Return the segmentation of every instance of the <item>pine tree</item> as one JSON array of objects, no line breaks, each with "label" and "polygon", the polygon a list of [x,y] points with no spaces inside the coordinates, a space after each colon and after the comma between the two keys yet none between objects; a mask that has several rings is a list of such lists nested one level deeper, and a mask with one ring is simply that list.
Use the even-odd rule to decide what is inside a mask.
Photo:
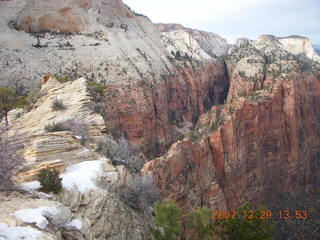
[{"label": "pine tree", "polygon": [[17,99],[17,97],[14,89],[10,87],[6,86],[7,87],[0,87],[0,111],[3,112],[5,119],[7,127],[8,125],[8,112],[15,106]]},{"label": "pine tree", "polygon": [[266,219],[266,215],[267,209],[261,206],[256,209],[253,208],[251,203],[245,203],[237,209],[235,217],[224,220],[217,221],[215,225],[219,226],[219,234],[222,240],[272,240],[271,234],[275,224]]},{"label": "pine tree", "polygon": [[202,208],[196,210],[190,213],[188,217],[188,228],[195,230],[197,234],[197,240],[213,240],[212,235],[214,231],[214,227],[212,222],[211,219],[211,213],[210,209],[206,207],[202,207]]},{"label": "pine tree", "polygon": [[160,202],[155,202],[155,220],[156,226],[155,228],[149,227],[149,231],[155,240],[174,240],[181,236],[182,236],[182,222],[181,224],[182,211],[180,207],[174,202],[171,200],[167,199]]}]

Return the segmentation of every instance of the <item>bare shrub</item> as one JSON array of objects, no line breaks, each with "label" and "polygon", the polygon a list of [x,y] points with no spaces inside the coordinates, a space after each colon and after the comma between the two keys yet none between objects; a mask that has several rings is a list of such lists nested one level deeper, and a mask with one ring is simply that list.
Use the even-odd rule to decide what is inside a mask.
[{"label": "bare shrub", "polygon": [[51,124],[49,124],[44,127],[45,132],[54,132],[65,131],[69,131],[71,130],[70,126],[69,126],[65,123],[60,122],[58,123],[54,123],[54,122]]},{"label": "bare shrub", "polygon": [[136,175],[132,182],[128,185],[124,185],[117,188],[116,191],[122,201],[128,206],[135,210],[143,213],[147,213],[155,202],[159,199],[159,193],[156,187],[153,182],[153,179],[148,177],[143,177]]},{"label": "bare shrub", "polygon": [[74,136],[78,136],[81,144],[84,145],[89,140],[88,129],[86,125],[80,120],[76,120],[72,119],[74,120],[69,120],[65,123],[70,127],[71,131],[76,135]]},{"label": "bare shrub", "polygon": [[134,152],[131,146],[127,140],[122,136],[117,141],[109,137],[105,137],[102,141],[99,142],[96,151],[99,152],[110,159],[114,165],[118,166],[119,165],[124,165],[130,169],[135,171],[135,172],[139,171],[142,167],[143,166],[143,162],[141,156],[134,154]]},{"label": "bare shrub", "polygon": [[53,100],[51,107],[53,111],[62,111],[66,109],[66,107],[63,103],[62,100],[58,99],[54,99],[56,100]]},{"label": "bare shrub", "polygon": [[19,142],[17,137],[7,137],[8,130],[10,130],[6,127],[7,128],[0,127],[0,189],[3,188],[8,188],[12,186],[11,178],[14,171],[17,167],[23,163],[24,159],[22,155],[19,151],[24,146]]}]

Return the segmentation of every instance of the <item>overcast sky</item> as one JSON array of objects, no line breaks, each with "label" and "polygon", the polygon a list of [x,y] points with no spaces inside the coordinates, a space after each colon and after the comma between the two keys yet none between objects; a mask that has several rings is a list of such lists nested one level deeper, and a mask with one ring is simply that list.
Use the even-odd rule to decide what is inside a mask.
[{"label": "overcast sky", "polygon": [[232,43],[239,37],[245,37],[255,39],[262,34],[272,34],[277,36],[300,35],[309,37],[315,44],[320,44],[320,0],[162,0],[158,1],[142,0],[123,0],[128,6],[136,12],[146,15],[155,23],[179,23],[185,26],[216,33]]}]

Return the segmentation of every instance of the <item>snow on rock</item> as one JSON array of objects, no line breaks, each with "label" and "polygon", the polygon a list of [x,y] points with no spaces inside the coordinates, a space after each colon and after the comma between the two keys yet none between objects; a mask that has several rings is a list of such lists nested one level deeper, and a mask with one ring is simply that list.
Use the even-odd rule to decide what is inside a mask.
[{"label": "snow on rock", "polygon": [[83,162],[67,167],[66,172],[65,174],[62,174],[62,180],[63,188],[64,188],[70,191],[74,186],[75,185],[78,189],[79,191],[83,193],[89,190],[92,190],[97,188],[95,181],[98,177],[100,174],[102,170],[102,160],[98,160],[94,161],[87,161]]},{"label": "snow on rock", "polygon": [[15,217],[26,223],[36,223],[36,226],[41,229],[45,229],[48,223],[47,219],[44,216],[44,214],[48,213],[53,215],[57,215],[61,211],[55,207],[39,207],[41,208],[28,209],[24,209],[17,211],[13,214]]},{"label": "snow on rock", "polygon": [[78,229],[76,230],[81,230],[83,226],[83,225],[82,221],[78,219],[75,219],[73,220],[69,223],[67,225],[68,227],[72,227]]},{"label": "snow on rock", "polygon": [[31,240],[36,240],[43,235],[41,232],[35,229],[27,227],[13,227],[6,225],[8,224],[0,223],[0,240],[20,240],[24,239]]},{"label": "snow on rock", "polygon": [[[78,188],[79,192],[83,193],[87,191],[96,189],[97,187],[95,181],[99,176],[101,174],[103,166],[103,162],[107,160],[106,158],[102,158],[94,161],[85,161],[77,164],[71,165],[67,168],[65,173],[61,175],[63,188],[67,189],[68,191],[72,190],[75,185]],[[33,181],[21,184],[22,189],[32,191],[36,190],[40,188],[40,181]],[[112,177],[115,178],[115,176]]]},{"label": "snow on rock", "polygon": [[31,182],[27,182],[20,185],[22,189],[27,190],[36,190],[40,188],[41,186],[40,187],[40,182],[38,181],[33,181]]}]

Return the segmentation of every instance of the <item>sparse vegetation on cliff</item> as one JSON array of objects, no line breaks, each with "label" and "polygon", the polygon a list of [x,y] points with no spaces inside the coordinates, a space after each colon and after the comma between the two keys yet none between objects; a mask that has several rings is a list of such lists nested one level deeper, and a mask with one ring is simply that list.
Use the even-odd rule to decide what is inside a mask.
[{"label": "sparse vegetation on cliff", "polygon": [[[246,240],[250,239],[255,240],[271,240],[273,239],[271,235],[274,227],[274,223],[266,219],[266,215],[263,215],[266,210],[263,206],[254,209],[251,203],[246,203],[241,206],[235,211],[235,215],[228,217],[222,214],[216,214],[206,207],[199,208],[191,212],[186,216],[182,216],[182,210],[178,204],[171,200],[163,200],[165,201],[155,203],[155,218],[156,228],[150,227],[150,231],[153,239],[158,240],[177,239],[190,233],[189,230],[193,230],[195,234],[192,239],[203,240],[212,240],[214,235],[218,236],[223,240]],[[187,229],[182,230],[182,222],[187,222]],[[225,213],[229,211],[221,211]]]},{"label": "sparse vegetation on cliff", "polygon": [[60,178],[60,175],[58,170],[54,169],[42,169],[38,175],[38,181],[40,182],[41,186],[40,190],[46,193],[54,192],[52,193],[57,194],[61,191],[62,187],[62,178]]},{"label": "sparse vegetation on cliff", "polygon": [[69,75],[60,76],[62,75],[55,75],[54,77],[56,78],[58,82],[63,83],[64,83],[76,80],[76,78],[68,76]]},{"label": "sparse vegetation on cliff", "polygon": [[45,132],[56,132],[65,131],[69,131],[71,130],[70,126],[67,125],[67,124],[60,122],[56,123],[52,122],[54,123],[48,124],[44,127]]},{"label": "sparse vegetation on cliff", "polygon": [[66,110],[66,107],[61,99],[57,99],[53,100],[51,107],[53,111],[61,111]]},{"label": "sparse vegetation on cliff", "polygon": [[143,161],[139,155],[135,155],[133,149],[130,144],[124,137],[125,136],[121,136],[117,141],[113,139],[110,137],[106,137],[101,141],[98,144],[96,151],[107,157],[111,159],[112,163],[117,166],[119,165],[123,165],[127,167],[131,170],[135,172],[137,172],[141,169],[143,165]]},{"label": "sparse vegetation on cliff", "polygon": [[12,175],[16,168],[20,166],[23,163],[24,159],[22,155],[19,151],[19,150],[23,148],[23,146],[16,137],[10,137],[10,139],[7,135],[8,129],[7,127],[0,127],[0,190],[3,189],[9,188],[14,185],[13,184],[11,180]]},{"label": "sparse vegetation on cliff", "polygon": [[156,187],[153,182],[152,178],[147,178],[136,175],[132,181],[127,185],[123,185],[117,188],[116,191],[121,199],[125,204],[133,209],[142,213],[146,213],[150,212],[150,207],[152,207],[155,202],[159,199],[159,194]]},{"label": "sparse vegetation on cliff", "polygon": [[7,86],[5,87],[1,87],[0,90],[0,110],[4,115],[6,123],[7,127],[8,125],[8,112],[15,107],[15,106],[17,102],[17,96],[14,89],[11,87]]},{"label": "sparse vegetation on cliff", "polygon": [[168,199],[156,203],[154,211],[155,213],[155,221],[156,227],[149,227],[149,230],[154,240],[175,240],[183,235],[182,222],[181,223],[182,217],[182,211],[180,207],[176,203]]},{"label": "sparse vegetation on cliff", "polygon": [[212,214],[210,209],[206,207],[202,207],[202,208],[192,211],[188,216],[187,225],[188,227],[196,232],[196,236],[198,240],[213,240],[212,236],[214,232],[214,227],[212,219],[211,221]]},{"label": "sparse vegetation on cliff", "polygon": [[268,220],[268,219],[264,213],[268,210],[266,208],[261,206],[255,209],[251,203],[245,203],[237,209],[234,217],[227,218],[220,220],[219,219],[214,222],[217,227],[216,232],[218,233],[222,240],[246,240],[250,239],[259,240],[272,240],[271,234],[274,228],[274,223]]},{"label": "sparse vegetation on cliff", "polygon": [[93,94],[103,94],[107,88],[107,86],[101,83],[94,82],[92,81],[88,81],[89,92]]},{"label": "sparse vegetation on cliff", "polygon": [[75,135],[79,140],[82,145],[85,145],[86,143],[89,139],[88,129],[86,125],[79,119],[78,119],[67,120],[66,124]]}]

